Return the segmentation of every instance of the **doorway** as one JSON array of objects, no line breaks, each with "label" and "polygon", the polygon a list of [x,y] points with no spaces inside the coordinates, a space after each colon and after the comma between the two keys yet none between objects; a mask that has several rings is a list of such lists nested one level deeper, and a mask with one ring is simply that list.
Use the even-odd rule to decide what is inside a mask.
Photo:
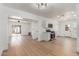
[{"label": "doorway", "polygon": [[21,25],[12,25],[12,34],[21,34]]},{"label": "doorway", "polygon": [[10,41],[10,45],[13,46],[17,44],[18,46],[21,42],[21,25],[12,25],[12,32]]}]

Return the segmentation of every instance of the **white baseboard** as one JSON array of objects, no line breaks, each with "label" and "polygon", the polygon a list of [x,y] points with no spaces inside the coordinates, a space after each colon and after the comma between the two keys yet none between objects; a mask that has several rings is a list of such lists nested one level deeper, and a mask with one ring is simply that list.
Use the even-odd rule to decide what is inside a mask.
[{"label": "white baseboard", "polygon": [[70,38],[77,39],[76,37],[64,36],[55,36],[58,37],[66,37]]}]

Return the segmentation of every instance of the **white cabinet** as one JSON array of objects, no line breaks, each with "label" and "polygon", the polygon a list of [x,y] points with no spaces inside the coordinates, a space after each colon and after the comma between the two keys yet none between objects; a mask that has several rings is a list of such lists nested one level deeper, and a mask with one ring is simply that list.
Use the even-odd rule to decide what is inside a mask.
[{"label": "white cabinet", "polygon": [[48,32],[42,32],[40,35],[39,39],[37,40],[42,41],[49,41],[50,39],[50,33]]}]

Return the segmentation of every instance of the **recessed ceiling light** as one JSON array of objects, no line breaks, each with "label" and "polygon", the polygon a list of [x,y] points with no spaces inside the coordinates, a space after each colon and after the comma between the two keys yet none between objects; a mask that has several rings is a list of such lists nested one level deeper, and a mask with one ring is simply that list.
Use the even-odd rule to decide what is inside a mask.
[{"label": "recessed ceiling light", "polygon": [[73,14],[74,14],[74,11],[70,12]]},{"label": "recessed ceiling light", "polygon": [[78,16],[74,14],[73,16]]},{"label": "recessed ceiling light", "polygon": [[70,27],[70,25],[67,26]]}]

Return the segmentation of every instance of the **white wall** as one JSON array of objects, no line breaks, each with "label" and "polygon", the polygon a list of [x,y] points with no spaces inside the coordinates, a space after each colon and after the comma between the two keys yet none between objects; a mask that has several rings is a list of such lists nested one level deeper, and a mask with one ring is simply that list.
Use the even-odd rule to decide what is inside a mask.
[{"label": "white wall", "polygon": [[77,32],[77,36],[76,45],[76,51],[79,52],[79,3],[76,7],[76,13],[78,17],[77,20],[77,30],[76,28]]},{"label": "white wall", "polygon": [[[44,19],[42,19],[36,22],[32,22],[31,26],[33,26],[31,28],[33,39],[37,39],[38,38],[39,39],[42,32],[44,32],[44,29],[42,25],[43,24],[43,21]],[[40,40],[39,41],[40,41]]]},{"label": "white wall", "polygon": [[[59,29],[58,33],[59,31],[59,36],[67,36],[75,38],[77,38],[76,31],[77,25],[77,21],[75,19],[73,20],[61,21],[59,24]],[[65,25],[70,25],[70,30],[69,31],[65,31]]]},{"label": "white wall", "polygon": [[53,28],[49,28],[50,30],[55,31],[57,37],[58,35],[58,29],[59,31],[58,25],[58,21],[51,19],[52,20],[47,20],[46,24],[46,28],[48,28],[48,24],[52,24],[53,26]]},{"label": "white wall", "polygon": [[8,31],[8,21],[6,17],[7,17],[7,15],[4,7],[0,4],[0,51],[4,50],[2,49],[7,49],[8,47],[8,33],[7,35]]},{"label": "white wall", "polygon": [[38,37],[38,31],[39,33],[38,29],[39,30],[38,22],[32,22],[31,27],[32,38],[35,39],[39,38]]},{"label": "white wall", "polygon": [[76,51],[79,52],[79,19],[77,22],[77,30],[76,28],[77,32],[77,36],[76,45]]}]

